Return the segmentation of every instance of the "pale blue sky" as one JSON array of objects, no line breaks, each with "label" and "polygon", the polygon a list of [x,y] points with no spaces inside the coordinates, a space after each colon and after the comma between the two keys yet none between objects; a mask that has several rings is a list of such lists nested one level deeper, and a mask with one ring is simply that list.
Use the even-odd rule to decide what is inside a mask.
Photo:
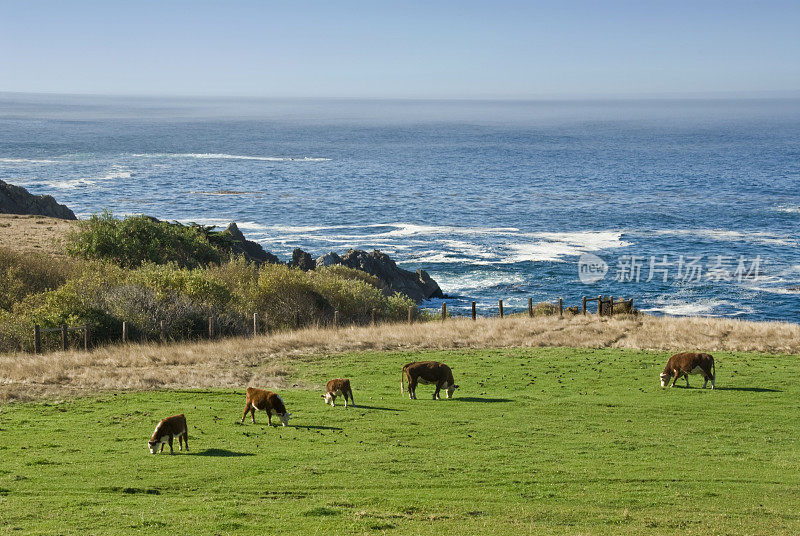
[{"label": "pale blue sky", "polygon": [[795,92],[800,89],[800,1],[554,1],[550,2],[280,1],[69,1],[0,1],[0,91],[164,95],[216,95],[286,97],[461,98],[514,98]]}]

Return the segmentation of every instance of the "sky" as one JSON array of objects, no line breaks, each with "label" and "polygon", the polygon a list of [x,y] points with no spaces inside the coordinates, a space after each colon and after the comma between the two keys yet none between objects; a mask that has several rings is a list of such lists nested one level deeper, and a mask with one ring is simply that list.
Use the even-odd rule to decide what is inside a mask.
[{"label": "sky", "polygon": [[571,97],[717,95],[800,93],[800,1],[638,1],[566,0],[545,2],[473,1],[245,1],[81,1],[0,0],[0,91],[89,94],[355,98],[512,99]]}]

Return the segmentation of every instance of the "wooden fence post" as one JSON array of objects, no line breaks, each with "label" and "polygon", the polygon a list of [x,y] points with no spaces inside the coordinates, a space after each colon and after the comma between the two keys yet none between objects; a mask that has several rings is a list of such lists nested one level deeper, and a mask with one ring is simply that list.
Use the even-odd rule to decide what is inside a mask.
[{"label": "wooden fence post", "polygon": [[84,330],[84,351],[88,351],[90,344],[90,328],[88,324],[87,324],[83,326]]},{"label": "wooden fence post", "polygon": [[159,324],[160,334],[160,339],[162,343],[166,342],[166,329],[164,320],[161,320]]},{"label": "wooden fence post", "polygon": [[35,323],[34,328],[34,351],[37,355],[42,353],[41,342],[41,330],[39,325]]},{"label": "wooden fence post", "polygon": [[257,312],[253,312],[253,337],[257,336],[258,332],[258,316]]},{"label": "wooden fence post", "polygon": [[529,317],[533,317],[533,304],[532,299],[530,296],[528,299],[528,311]]},{"label": "wooden fence post", "polygon": [[610,297],[609,316],[613,316],[614,299],[613,296],[610,296]]},{"label": "wooden fence post", "polygon": [[213,339],[215,334],[214,331],[214,317],[209,315],[208,320],[208,333],[209,339]]},{"label": "wooden fence post", "polygon": [[371,313],[371,325],[374,326],[376,325],[377,310],[376,308],[372,308]]},{"label": "wooden fence post", "polygon": [[65,351],[67,350],[67,326],[66,324],[62,324],[61,329],[61,336],[62,350]]},{"label": "wooden fence post", "polygon": [[474,301],[472,301],[471,306],[471,310],[472,320],[475,321],[476,319],[476,302]]},{"label": "wooden fence post", "polygon": [[414,306],[408,306],[408,322],[410,325],[413,321],[414,310]]},{"label": "wooden fence post", "polygon": [[598,301],[597,317],[601,316],[602,300],[602,295],[599,295],[597,299]]},{"label": "wooden fence post", "polygon": [[585,315],[586,315],[586,304],[587,300],[585,296],[583,296],[582,299],[582,314]]},{"label": "wooden fence post", "polygon": [[447,317],[447,306],[445,302],[443,302],[442,305],[442,310],[441,317],[443,323]]},{"label": "wooden fence post", "polygon": [[559,317],[563,317],[563,299],[561,298],[560,297],[558,301],[559,303]]},{"label": "wooden fence post", "polygon": [[122,325],[122,340],[123,344],[127,343],[128,341],[128,329],[127,322],[123,320]]},{"label": "wooden fence post", "polygon": [[333,321],[335,330],[336,329],[338,329],[339,325],[339,312],[340,311],[336,310],[334,312],[334,319]]},{"label": "wooden fence post", "polygon": [[501,298],[499,301],[499,317],[502,319],[504,316],[503,304],[503,300]]}]

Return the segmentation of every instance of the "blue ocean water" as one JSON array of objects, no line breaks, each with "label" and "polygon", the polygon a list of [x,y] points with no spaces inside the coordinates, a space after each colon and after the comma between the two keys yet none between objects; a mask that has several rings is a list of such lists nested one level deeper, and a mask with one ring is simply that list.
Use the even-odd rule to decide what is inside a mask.
[{"label": "blue ocean water", "polygon": [[[403,101],[178,99],[0,95],[0,179],[51,195],[83,217],[108,208],[117,215],[144,213],[164,219],[223,226],[235,220],[248,237],[284,259],[298,246],[316,255],[350,248],[381,249],[408,269],[424,268],[442,285],[450,310],[465,311],[473,299],[483,314],[495,314],[498,298],[511,310],[525,308],[529,296],[536,302],[564,299],[566,305],[579,305],[581,296],[633,297],[638,308],[657,314],[702,315],[797,321],[800,317],[800,100],[712,100],[500,101]],[[605,276],[595,282],[580,276],[578,267],[605,262]]]}]

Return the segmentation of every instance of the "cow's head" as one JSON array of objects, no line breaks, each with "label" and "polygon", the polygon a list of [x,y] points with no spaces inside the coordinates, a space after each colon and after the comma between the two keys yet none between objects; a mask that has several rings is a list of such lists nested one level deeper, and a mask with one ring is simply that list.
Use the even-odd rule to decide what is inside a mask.
[{"label": "cow's head", "polygon": [[667,387],[669,380],[670,376],[666,372],[662,372],[660,376],[661,386],[663,388]]},{"label": "cow's head", "polygon": [[148,442],[148,446],[151,454],[157,454],[159,446],[160,446],[161,442],[156,440],[151,440]]},{"label": "cow's head", "polygon": [[336,396],[331,393],[328,392],[322,395],[321,395],[324,399],[326,404],[330,404],[333,399],[334,401],[335,397]]},{"label": "cow's head", "polygon": [[287,426],[291,415],[290,413],[286,412],[286,413],[279,415],[281,422],[283,426]]},{"label": "cow's head", "polygon": [[458,388],[459,386],[454,384],[454,385],[449,386],[446,390],[446,398],[451,398],[454,392],[454,390]]}]

